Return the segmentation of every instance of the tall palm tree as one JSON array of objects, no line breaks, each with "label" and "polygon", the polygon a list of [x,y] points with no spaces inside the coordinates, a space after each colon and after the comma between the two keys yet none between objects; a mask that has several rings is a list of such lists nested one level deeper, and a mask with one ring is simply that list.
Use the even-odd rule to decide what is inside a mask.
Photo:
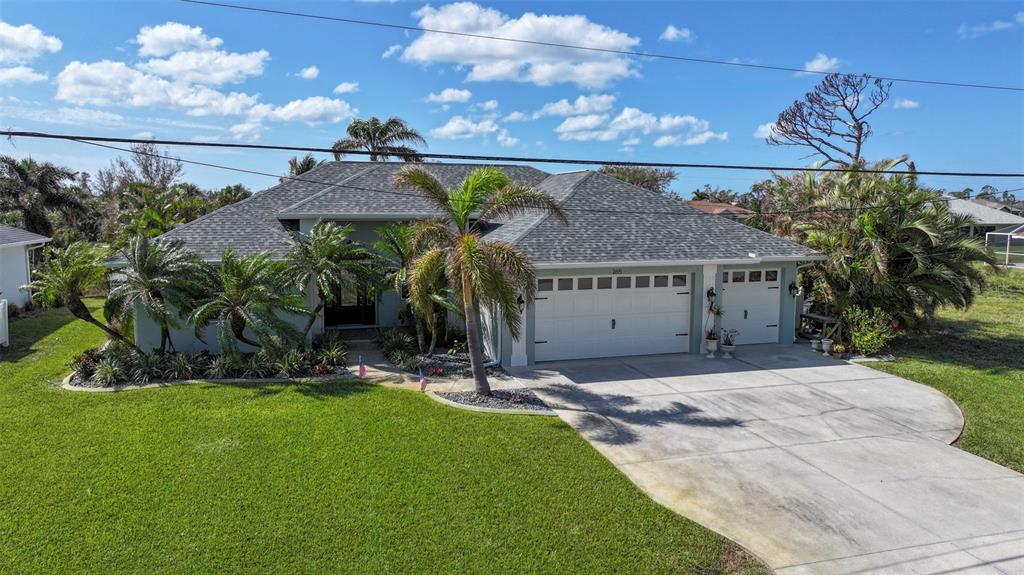
[{"label": "tall palm tree", "polygon": [[[415,233],[414,225],[402,223],[389,223],[376,229],[379,240],[374,243],[374,249],[381,255],[389,269],[388,278],[391,288],[404,300],[409,300],[408,295],[409,268],[415,256],[413,241]],[[436,337],[432,338],[430,349],[426,347],[423,324],[427,323],[427,329],[434,335],[434,312],[432,304],[427,304],[428,309],[409,301],[413,308],[413,322],[416,334],[418,348],[421,353],[432,353]]]},{"label": "tall palm tree", "polygon": [[[483,364],[481,333],[477,314],[482,306],[495,309],[507,324],[514,338],[518,339],[523,324],[517,300],[521,293],[526,301],[531,301],[535,292],[535,272],[529,259],[513,245],[496,241],[486,242],[481,236],[481,226],[492,220],[541,210],[566,221],[565,214],[556,201],[546,193],[513,182],[499,170],[489,167],[474,170],[455,188],[448,190],[425,168],[409,167],[399,172],[395,179],[395,186],[417,190],[443,214],[440,219],[420,224],[413,244],[424,251],[412,264],[413,276],[429,277],[432,271],[442,269],[464,311],[468,346],[477,393],[489,395],[491,391]],[[422,284],[414,280],[409,286],[414,300],[421,298]]]},{"label": "tall palm tree", "polygon": [[348,240],[354,229],[352,225],[340,226],[333,223],[320,221],[306,234],[293,234],[294,246],[285,259],[285,272],[301,290],[312,283],[316,291],[317,302],[303,331],[303,338],[308,335],[327,302],[332,300],[337,289],[356,289],[361,281],[367,280],[372,272],[374,255],[363,247]]},{"label": "tall palm tree", "polygon": [[65,212],[80,207],[82,200],[72,191],[64,187],[64,183],[74,179],[75,172],[47,162],[37,162],[29,158],[20,161],[8,156],[0,156],[0,212],[14,211],[20,214],[22,227],[31,232],[50,237],[54,234],[53,224],[48,216],[50,211]]},{"label": "tall palm tree", "polygon": [[134,343],[128,340],[118,331],[94,318],[82,300],[85,291],[105,287],[107,269],[104,263],[105,253],[83,241],[75,241],[63,248],[48,246],[44,252],[44,264],[34,271],[35,279],[30,284],[35,300],[48,307],[62,302],[75,317],[93,325],[103,331],[111,338],[121,341],[134,348]]},{"label": "tall palm tree", "polygon": [[[188,321],[194,326],[197,338],[203,341],[201,331],[214,322],[218,323],[217,340],[224,352],[237,353],[237,341],[257,348],[280,347],[284,342],[297,340],[300,334],[277,313],[304,315],[309,313],[302,296],[285,273],[284,263],[274,261],[268,253],[242,256],[231,250],[222,253],[222,261],[214,277],[214,291],[199,301]],[[248,328],[256,339],[251,339],[245,332]]]},{"label": "tall palm tree", "polygon": [[107,318],[118,318],[122,325],[127,325],[133,318],[137,308],[141,308],[161,329],[159,353],[164,353],[169,348],[174,350],[170,329],[180,327],[178,312],[189,313],[204,287],[209,287],[212,271],[197,255],[185,248],[180,241],[151,240],[146,234],[139,234],[129,239],[127,244],[118,252],[127,264],[119,270],[120,280],[109,292],[104,309]]},{"label": "tall palm tree", "polygon": [[370,161],[386,161],[396,154],[408,154],[400,156],[406,162],[419,162],[423,159],[416,154],[418,150],[412,145],[427,146],[426,141],[418,131],[412,128],[402,119],[393,116],[383,121],[375,116],[365,120],[355,118],[346,129],[347,137],[336,141],[332,147],[335,160],[340,160],[346,151],[363,150],[370,152]]},{"label": "tall palm tree", "polygon": [[289,159],[289,171],[288,175],[292,177],[298,176],[310,171],[319,165],[323,163],[323,161],[318,161],[312,153],[308,153],[301,158],[293,157]]}]

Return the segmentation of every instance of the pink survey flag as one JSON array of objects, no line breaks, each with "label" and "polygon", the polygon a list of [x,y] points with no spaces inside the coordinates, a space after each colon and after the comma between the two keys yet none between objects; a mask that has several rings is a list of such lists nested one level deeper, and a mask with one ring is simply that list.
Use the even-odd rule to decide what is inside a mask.
[{"label": "pink survey flag", "polygon": [[366,378],[366,368],[364,364],[362,356],[360,354],[358,362],[358,372],[359,378]]},{"label": "pink survey flag", "polygon": [[420,385],[420,389],[421,391],[425,391],[428,383],[427,379],[423,372],[422,368],[420,368],[419,370],[420,382],[419,380]]}]

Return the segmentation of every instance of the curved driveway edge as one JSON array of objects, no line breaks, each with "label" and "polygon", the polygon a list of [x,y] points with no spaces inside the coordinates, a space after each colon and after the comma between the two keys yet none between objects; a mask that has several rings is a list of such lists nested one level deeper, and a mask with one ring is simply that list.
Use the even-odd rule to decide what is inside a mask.
[{"label": "curved driveway edge", "polygon": [[710,359],[694,355],[665,355],[552,363],[514,370],[514,374],[656,501],[727,536],[758,555],[781,574],[854,573],[960,573],[1005,575],[1024,571],[1024,476],[948,445],[958,437],[963,427],[963,414],[951,399],[928,387],[862,366],[825,358],[804,348],[772,345],[741,347],[736,360]]}]

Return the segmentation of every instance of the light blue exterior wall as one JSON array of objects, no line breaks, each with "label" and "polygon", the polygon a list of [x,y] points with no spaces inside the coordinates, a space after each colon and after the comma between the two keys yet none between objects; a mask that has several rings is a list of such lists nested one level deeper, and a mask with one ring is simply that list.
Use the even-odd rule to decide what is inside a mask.
[{"label": "light blue exterior wall", "polygon": [[[795,297],[790,294],[789,288],[790,284],[796,281],[796,273],[797,262],[779,262],[773,263],[770,262],[756,265],[725,265],[719,267],[719,272],[738,269],[755,270],[780,269],[779,291],[781,302],[779,316],[779,336],[778,343],[791,344],[795,342]],[[717,273],[716,292],[721,294],[722,282],[721,273]]]},{"label": "light blue exterior wall", "polygon": [[6,299],[9,305],[21,307],[25,305],[31,297],[28,290],[22,288],[30,282],[28,263],[28,247],[24,245],[13,246],[0,247],[0,299]]}]

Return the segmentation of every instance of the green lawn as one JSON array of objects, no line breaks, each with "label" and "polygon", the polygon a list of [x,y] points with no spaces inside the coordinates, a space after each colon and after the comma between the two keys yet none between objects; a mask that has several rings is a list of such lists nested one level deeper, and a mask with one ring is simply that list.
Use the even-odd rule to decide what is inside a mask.
[{"label": "green lawn", "polygon": [[60,310],[12,322],[13,347],[0,353],[0,573],[74,573],[343,572],[366,573],[481,572],[760,573],[763,569],[720,537],[653,503],[566,425],[552,418],[476,414],[442,406],[419,394],[356,382],[315,385],[194,385],[106,394],[68,392],[51,386],[65,374],[70,356],[103,340],[99,331]]},{"label": "green lawn", "polygon": [[991,286],[966,313],[946,309],[939,313],[936,329],[927,334],[901,339],[894,350],[899,360],[889,364],[871,364],[879,369],[935,387],[949,396],[960,405],[966,416],[966,429],[958,444],[961,448],[1024,473],[1024,270],[1009,270],[990,277]]}]

